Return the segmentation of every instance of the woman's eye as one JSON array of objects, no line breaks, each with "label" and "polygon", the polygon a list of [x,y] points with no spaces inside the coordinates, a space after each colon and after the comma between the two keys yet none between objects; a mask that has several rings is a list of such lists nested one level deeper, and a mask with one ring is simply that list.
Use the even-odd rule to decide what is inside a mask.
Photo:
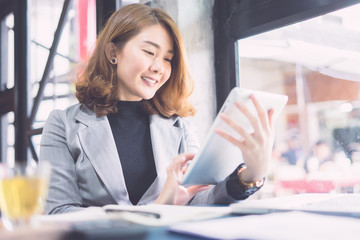
[{"label": "woman's eye", "polygon": [[171,63],[172,59],[166,58],[165,57],[165,61],[166,61]]},{"label": "woman's eye", "polygon": [[144,50],[143,51],[149,55],[154,56],[154,53],[150,51]]}]

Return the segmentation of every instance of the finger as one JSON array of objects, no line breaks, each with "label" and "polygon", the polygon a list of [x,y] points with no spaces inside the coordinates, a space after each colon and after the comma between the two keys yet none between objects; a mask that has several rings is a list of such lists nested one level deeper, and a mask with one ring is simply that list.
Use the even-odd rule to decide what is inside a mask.
[{"label": "finger", "polygon": [[185,165],[182,169],[182,173],[185,174],[189,167],[189,165]]},{"label": "finger", "polygon": [[275,122],[273,118],[274,116],[275,111],[274,109],[270,109],[268,113],[269,123],[271,129],[274,129],[274,126]]},{"label": "finger", "polygon": [[245,117],[249,120],[251,124],[254,129],[255,134],[261,133],[262,129],[261,125],[260,124],[259,116],[255,115],[244,105],[240,103],[237,103],[235,104],[238,109],[239,110],[243,113]]},{"label": "finger", "polygon": [[187,189],[188,193],[192,195],[195,195],[200,192],[205,190],[209,189],[210,185],[195,185],[193,186],[192,186],[188,188]]},{"label": "finger", "polygon": [[173,162],[175,162],[178,166],[182,167],[181,168],[185,166],[188,161],[193,159],[194,155],[194,153],[186,152],[187,153],[183,153],[174,158]]},{"label": "finger", "polygon": [[193,159],[194,155],[194,153],[186,152],[188,153],[183,153],[175,157],[171,163],[167,168],[168,174],[172,173],[176,175],[176,177],[179,173],[183,173],[183,169],[189,161]]},{"label": "finger", "polygon": [[179,157],[183,157],[186,164],[187,160],[188,161],[193,159],[195,154],[195,153],[190,152],[187,152],[183,153],[177,156]]},{"label": "finger", "polygon": [[258,100],[254,95],[255,94],[251,94],[250,97],[254,105],[260,120],[262,127],[269,131],[270,129],[269,121],[268,117],[268,113],[264,107],[262,106]]},{"label": "finger", "polygon": [[[236,123],[230,118],[226,115],[222,113],[220,116],[220,118],[224,121],[238,133],[242,136],[245,141],[249,142],[249,143],[253,141],[253,138],[243,127]],[[230,135],[222,131],[220,132],[227,134],[225,135]],[[233,137],[231,137],[231,138],[237,140]]]},{"label": "finger", "polygon": [[234,145],[238,147],[242,150],[245,141],[243,138],[242,140],[234,138],[234,137],[220,129],[216,129],[213,131],[219,135]]}]

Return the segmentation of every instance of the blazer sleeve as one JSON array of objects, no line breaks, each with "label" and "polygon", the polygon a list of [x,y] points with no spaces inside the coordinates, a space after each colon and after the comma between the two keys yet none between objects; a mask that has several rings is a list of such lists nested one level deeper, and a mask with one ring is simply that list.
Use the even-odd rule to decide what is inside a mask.
[{"label": "blazer sleeve", "polygon": [[77,179],[75,171],[75,161],[67,145],[67,139],[69,136],[69,127],[66,118],[66,111],[54,110],[50,114],[44,127],[40,147],[40,161],[48,161],[51,165],[52,169],[51,178],[49,182],[48,196],[45,205],[45,210],[46,214],[51,214],[60,213],[78,210],[82,209],[82,203],[77,183]]},{"label": "blazer sleeve", "polygon": [[200,192],[196,195],[189,201],[187,205],[197,205],[206,204],[215,205],[213,204],[220,205],[228,205],[232,203],[238,202],[239,200],[243,200],[249,197],[250,196],[246,194],[240,189],[237,190],[236,193],[238,195],[238,199],[236,199],[229,194],[228,188],[229,182],[231,178],[229,177],[217,184],[212,186],[208,189],[204,191]]}]

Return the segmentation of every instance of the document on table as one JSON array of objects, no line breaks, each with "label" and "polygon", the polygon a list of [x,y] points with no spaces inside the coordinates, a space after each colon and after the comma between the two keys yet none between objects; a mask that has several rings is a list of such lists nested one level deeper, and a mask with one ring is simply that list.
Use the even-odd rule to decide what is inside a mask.
[{"label": "document on table", "polygon": [[212,220],[208,220],[189,223],[184,223],[176,224],[170,227],[170,231],[196,236],[214,239],[255,239],[278,240],[286,240],[290,239],[295,240],[312,239],[316,240],[321,239],[333,240],[337,239],[358,240],[360,235],[360,219],[344,217],[334,216],[292,211],[293,212],[273,213],[262,215],[252,215],[240,217],[232,217]]},{"label": "document on table", "polygon": [[133,206],[109,205],[103,207],[109,216],[115,219],[122,219],[127,221],[150,226],[164,226],[186,221],[191,221],[208,219],[215,218],[230,214],[230,207],[224,206],[225,207],[219,206],[220,207],[214,206],[209,207],[207,206],[177,206],[171,205],[149,204],[151,205]]},{"label": "document on table", "polygon": [[270,199],[251,200],[238,202],[230,205],[233,214],[256,214],[276,212],[292,211],[293,210],[309,212],[343,216],[360,217],[360,194],[350,193],[306,193],[302,194],[297,194],[288,196],[269,198]]},{"label": "document on table", "polygon": [[215,218],[230,214],[231,208],[226,206],[222,207],[212,206],[211,207],[205,206],[178,206],[170,205],[150,204],[148,205],[137,206],[117,205],[107,205],[103,207],[90,207],[80,211],[54,215],[43,215],[35,216],[34,221],[38,223],[55,223],[59,222],[70,223],[95,220],[121,220],[149,226],[166,226],[186,221],[191,221]]}]

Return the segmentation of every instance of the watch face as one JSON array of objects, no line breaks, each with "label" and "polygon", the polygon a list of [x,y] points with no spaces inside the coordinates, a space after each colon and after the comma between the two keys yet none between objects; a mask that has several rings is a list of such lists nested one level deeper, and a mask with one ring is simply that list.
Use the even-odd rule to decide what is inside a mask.
[{"label": "watch face", "polygon": [[245,184],[241,183],[240,183],[243,187],[244,193],[249,196],[253,194],[257,191],[262,187],[264,183],[264,179],[260,179],[262,180],[259,180],[250,184],[243,185]]},{"label": "watch face", "polygon": [[253,194],[261,188],[259,187],[252,187],[244,191],[245,194],[250,196],[251,195]]},{"label": "watch face", "polygon": [[255,184],[257,188],[261,188],[264,184],[264,179],[261,179],[257,181],[256,180]]}]

